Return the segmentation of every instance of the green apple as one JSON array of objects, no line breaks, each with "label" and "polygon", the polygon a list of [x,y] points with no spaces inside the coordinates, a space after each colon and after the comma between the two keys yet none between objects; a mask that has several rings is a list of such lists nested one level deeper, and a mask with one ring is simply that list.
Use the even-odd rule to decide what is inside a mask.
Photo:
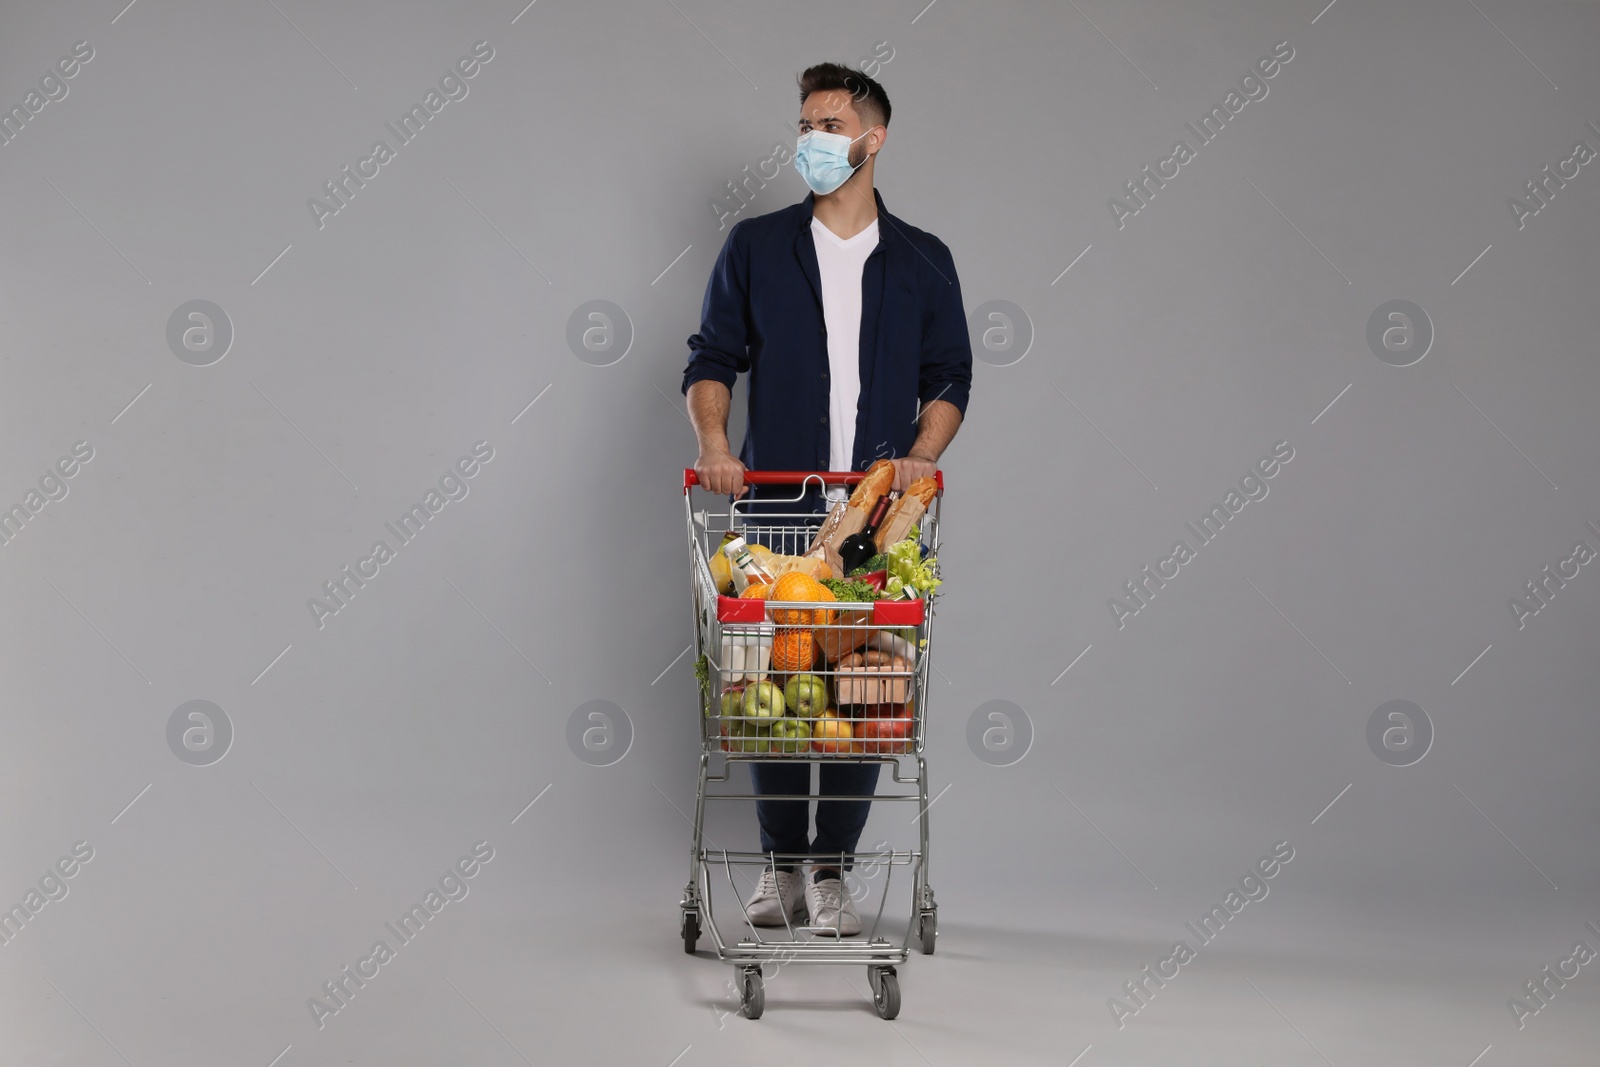
[{"label": "green apple", "polygon": [[771,726],[772,750],[789,753],[808,750],[811,731],[810,723],[803,719],[791,716],[786,716],[774,721]]},{"label": "green apple", "polygon": [[743,695],[743,685],[725,687],[721,699],[721,717],[726,718],[735,718],[741,715]]},{"label": "green apple", "polygon": [[784,714],[785,700],[783,691],[776,683],[769,680],[762,680],[747,685],[744,691],[742,709],[745,717],[755,719],[768,719],[780,717]]},{"label": "green apple", "polygon": [[795,715],[804,718],[815,718],[825,708],[827,701],[826,681],[822,677],[812,674],[797,674],[789,679],[784,689],[785,707]]},{"label": "green apple", "polygon": [[768,724],[770,720],[764,719],[743,718],[734,721],[742,726],[734,738],[730,748],[734,751],[749,753],[766,753],[772,750],[773,742]]}]

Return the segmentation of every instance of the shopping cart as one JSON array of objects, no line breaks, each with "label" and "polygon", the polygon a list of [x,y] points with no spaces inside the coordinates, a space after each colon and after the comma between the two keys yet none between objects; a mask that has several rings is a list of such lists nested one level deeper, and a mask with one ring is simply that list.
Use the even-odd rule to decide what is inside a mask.
[{"label": "shopping cart", "polygon": [[[680,905],[684,951],[693,954],[702,931],[711,934],[719,959],[734,965],[741,1008],[748,1019],[758,1019],[764,1007],[763,968],[768,963],[866,964],[875,1008],[882,1019],[895,1019],[901,1005],[896,966],[906,961],[913,932],[924,955],[935,951],[936,907],[928,876],[928,779],[924,748],[933,594],[923,599],[825,603],[748,599],[720,595],[709,565],[729,529],[781,555],[802,555],[824,517],[821,513],[767,510],[790,502],[798,508],[812,486],[856,484],[862,472],[746,472],[746,483],[797,487],[794,501],[764,499],[758,514],[747,500],[735,500],[725,513],[694,509],[695,470],[685,469],[684,498],[691,561],[701,738],[690,874]],[[743,915],[742,937],[727,938],[718,927],[712,904],[712,870],[722,874],[743,911],[745,894],[734,883],[734,870],[817,861],[822,857],[787,852],[733,851],[709,847],[704,833],[707,800],[757,800],[755,792],[724,792],[735,764],[772,761],[816,763],[841,760],[890,764],[894,792],[879,792],[872,801],[916,802],[917,847],[828,854],[843,870],[846,860],[886,872],[874,916],[864,937],[852,938],[785,921],[781,937],[767,937]],[[763,704],[762,683],[780,687],[802,673],[825,679],[828,717],[772,716],[773,704]],[[897,870],[910,869],[910,918],[899,942],[878,933]],[[942,474],[936,472],[937,494],[918,524],[923,557],[938,555]],[[761,794],[762,799],[818,800],[815,795]]]}]

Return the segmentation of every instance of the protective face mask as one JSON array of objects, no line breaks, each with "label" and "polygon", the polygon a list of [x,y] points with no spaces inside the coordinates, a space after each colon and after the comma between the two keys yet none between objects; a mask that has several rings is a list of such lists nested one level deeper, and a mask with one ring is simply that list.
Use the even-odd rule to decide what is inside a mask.
[{"label": "protective face mask", "polygon": [[850,146],[866,134],[854,139],[838,134],[815,130],[799,135],[795,157],[796,169],[808,186],[817,194],[825,195],[839,188],[854,171],[848,160]]}]

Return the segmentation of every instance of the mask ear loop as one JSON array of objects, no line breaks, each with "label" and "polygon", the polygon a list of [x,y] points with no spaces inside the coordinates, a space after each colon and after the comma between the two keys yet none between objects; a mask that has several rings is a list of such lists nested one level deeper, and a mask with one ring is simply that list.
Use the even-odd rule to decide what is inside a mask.
[{"label": "mask ear loop", "polygon": [[[848,162],[849,145],[852,145],[869,134],[873,129],[878,128],[874,126],[867,129],[857,138],[850,141],[846,148],[846,161]],[[865,164],[870,155],[864,155],[862,162],[851,167],[852,176],[859,168]]]}]

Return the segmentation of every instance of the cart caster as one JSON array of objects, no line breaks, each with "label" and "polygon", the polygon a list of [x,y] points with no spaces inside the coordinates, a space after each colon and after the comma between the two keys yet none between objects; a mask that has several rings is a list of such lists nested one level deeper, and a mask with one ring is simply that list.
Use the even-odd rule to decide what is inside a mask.
[{"label": "cart caster", "polygon": [[936,930],[936,912],[921,912],[918,927],[918,937],[922,953],[931,955],[935,952]]},{"label": "cart caster", "polygon": [[882,1019],[891,1020],[897,1017],[900,1009],[900,992],[898,986],[897,973],[894,967],[889,965],[873,965],[868,968],[869,985],[872,987],[874,1008]]},{"label": "cart caster", "polygon": [[742,1010],[747,1018],[752,1020],[759,1019],[764,1009],[764,992],[762,975],[759,967],[741,968],[739,979],[739,992]]},{"label": "cart caster", "polygon": [[681,931],[685,952],[691,955],[695,953],[700,931],[699,917],[697,912],[685,909],[682,914]]}]

